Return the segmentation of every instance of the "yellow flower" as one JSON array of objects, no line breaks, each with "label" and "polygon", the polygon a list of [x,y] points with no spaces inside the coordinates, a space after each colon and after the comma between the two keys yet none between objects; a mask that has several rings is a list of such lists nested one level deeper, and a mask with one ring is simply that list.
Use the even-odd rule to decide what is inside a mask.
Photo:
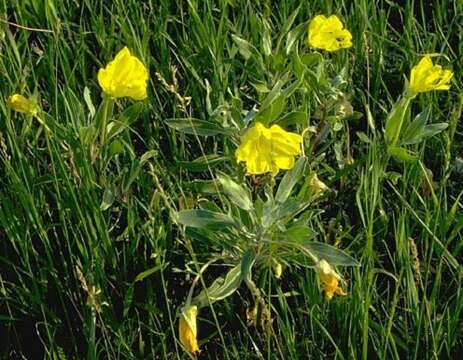
[{"label": "yellow flower", "polygon": [[199,353],[199,348],[197,342],[197,329],[196,320],[198,311],[197,306],[193,305],[188,305],[182,309],[179,322],[179,333],[180,341],[186,350],[191,353]]},{"label": "yellow flower", "polygon": [[147,91],[148,71],[141,61],[137,57],[132,55],[127,47],[124,47],[106,67],[99,70],[98,75],[98,81],[104,92],[109,95],[116,98],[123,97],[129,97],[135,100],[144,100],[147,96]]},{"label": "yellow flower", "polygon": [[347,29],[346,30],[338,17],[334,15],[329,16],[328,18],[322,15],[317,15],[309,22],[308,37],[308,42],[311,47],[322,49],[331,52],[344,48],[348,48],[352,46],[352,35]]},{"label": "yellow flower", "polygon": [[433,65],[431,58],[428,56],[423,57],[419,63],[411,69],[411,73],[409,89],[413,95],[414,94],[435,90],[447,90],[451,87],[449,83],[453,76],[453,72],[449,70],[443,70],[440,65]]},{"label": "yellow flower", "polygon": [[348,294],[339,286],[339,281],[342,279],[338,273],[337,274],[326,260],[322,259],[315,265],[315,269],[324,289],[326,299],[331,300],[335,294],[344,296]]},{"label": "yellow flower", "polygon": [[25,113],[32,115],[36,115],[38,113],[39,109],[35,102],[34,102],[19,94],[14,94],[7,98],[7,106],[18,112]]},{"label": "yellow flower", "polygon": [[291,169],[294,165],[294,158],[301,153],[301,144],[303,139],[301,135],[285,131],[279,125],[274,125],[268,128],[258,122],[252,127],[242,136],[240,145],[236,151],[235,155],[238,162],[246,162],[247,174],[262,174],[270,172],[275,176],[280,169]]}]

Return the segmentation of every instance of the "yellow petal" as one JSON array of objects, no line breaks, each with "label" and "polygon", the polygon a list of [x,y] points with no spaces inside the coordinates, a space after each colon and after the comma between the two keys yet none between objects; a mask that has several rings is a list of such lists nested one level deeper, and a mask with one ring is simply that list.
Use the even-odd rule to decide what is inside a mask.
[{"label": "yellow petal", "polygon": [[278,125],[274,125],[270,128],[271,136],[273,141],[272,145],[272,150],[278,154],[295,155],[300,154],[301,150],[301,145],[303,138],[298,134],[292,133],[285,131]]},{"label": "yellow petal", "polygon": [[294,157],[301,153],[301,149],[302,137],[298,134],[287,132],[277,125],[274,125],[270,128],[266,128],[262,123],[257,123],[247,131],[241,138],[241,143],[235,153],[237,162],[246,162],[247,174],[262,174],[270,172],[274,175],[278,173],[280,169],[289,169],[293,167],[295,162]]},{"label": "yellow petal", "polygon": [[120,97],[129,97],[135,100],[144,100],[147,96],[147,83],[149,76],[148,71],[141,61],[136,57],[132,55],[127,47],[124,47],[106,67],[98,71],[98,81],[104,92],[110,96],[117,98]]},{"label": "yellow petal", "polygon": [[291,169],[294,165],[295,161],[293,156],[275,156],[274,161],[275,164],[277,168],[282,169],[286,169],[284,170]]},{"label": "yellow petal", "polygon": [[449,70],[443,70],[440,65],[433,65],[432,61],[429,55],[425,55],[417,65],[412,68],[410,76],[410,80],[409,91],[413,94],[436,90],[448,90],[450,87],[450,82],[453,76],[453,72]]},{"label": "yellow petal", "polygon": [[326,23],[327,19],[324,15],[317,15],[310,21],[309,26],[309,37],[314,35],[320,31],[325,23]]},{"label": "yellow petal", "polygon": [[352,46],[352,34],[344,27],[338,16],[332,15],[327,18],[321,14],[313,18],[309,23],[308,36],[308,42],[311,47],[317,48],[332,52],[344,48],[348,48]]},{"label": "yellow petal", "polygon": [[335,15],[331,15],[325,20],[324,25],[325,31],[338,31],[343,29],[343,25],[339,18]]}]

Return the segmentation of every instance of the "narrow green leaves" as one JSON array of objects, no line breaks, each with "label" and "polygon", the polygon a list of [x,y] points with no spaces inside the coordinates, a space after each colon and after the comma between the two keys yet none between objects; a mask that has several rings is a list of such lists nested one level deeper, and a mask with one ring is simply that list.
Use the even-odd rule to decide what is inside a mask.
[{"label": "narrow green leaves", "polygon": [[426,139],[431,137],[443,131],[448,127],[448,123],[439,123],[431,124],[427,125],[431,118],[431,110],[429,107],[416,116],[414,120],[405,128],[403,136],[401,143],[403,145],[410,145],[419,143]]},{"label": "narrow green leaves", "polygon": [[335,266],[359,266],[360,264],[353,258],[347,254],[343,251],[335,247],[325,243],[317,242],[305,242],[304,247],[318,258],[319,260],[324,259],[332,265]]},{"label": "narrow green leaves", "polygon": [[220,134],[229,135],[235,132],[233,129],[229,129],[225,128],[218,124],[208,121],[192,118],[176,118],[166,120],[166,124],[171,128],[176,130],[179,132],[186,134],[202,136],[211,136]]},{"label": "narrow green leaves", "polygon": [[385,127],[385,137],[387,145],[395,146],[398,142],[407,113],[410,104],[411,98],[407,97],[404,97],[394,104],[392,109],[389,115],[386,120]]},{"label": "narrow green leaves", "polygon": [[284,177],[281,181],[276,194],[275,199],[277,202],[281,203],[287,200],[292,190],[302,175],[304,171],[306,163],[306,158],[302,157],[297,160],[297,161],[293,168],[285,173]]},{"label": "narrow green leaves", "polygon": [[405,162],[415,162],[417,159],[416,155],[410,151],[404,148],[397,146],[390,146],[387,148],[387,152],[390,156],[394,156],[396,158]]},{"label": "narrow green leaves", "polygon": [[206,306],[213,303],[224,299],[234,293],[241,284],[242,280],[241,271],[241,263],[231,269],[226,275],[225,277],[220,277],[215,280],[209,288],[205,289],[195,298],[192,301],[193,304],[197,304],[199,308]]},{"label": "narrow green leaves", "polygon": [[183,225],[196,228],[215,229],[219,229],[225,226],[225,227],[236,226],[235,222],[232,218],[225,214],[201,209],[191,209],[189,210],[184,210],[177,212],[177,222]]}]

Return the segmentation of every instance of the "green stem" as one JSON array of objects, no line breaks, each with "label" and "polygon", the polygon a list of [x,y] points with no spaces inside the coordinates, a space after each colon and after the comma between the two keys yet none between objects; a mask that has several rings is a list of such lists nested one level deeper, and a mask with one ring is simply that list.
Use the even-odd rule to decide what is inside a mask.
[{"label": "green stem", "polygon": [[103,101],[103,110],[101,122],[100,135],[100,146],[102,147],[105,145],[106,141],[106,136],[107,132],[106,130],[109,118],[112,116],[112,110],[114,102],[113,99],[105,95]]},{"label": "green stem", "polygon": [[96,331],[96,315],[95,310],[91,309],[90,326],[90,330],[88,346],[87,359],[90,360],[95,360],[97,359],[96,352],[95,335]]}]

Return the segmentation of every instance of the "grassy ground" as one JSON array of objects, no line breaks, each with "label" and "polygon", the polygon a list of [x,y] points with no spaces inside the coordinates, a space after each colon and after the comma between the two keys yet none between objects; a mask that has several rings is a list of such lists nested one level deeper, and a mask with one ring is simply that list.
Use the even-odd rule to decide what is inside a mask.
[{"label": "grassy ground", "polygon": [[[324,301],[312,269],[304,266],[285,267],[281,280],[255,275],[273,312],[271,332],[246,325],[246,311],[253,299],[245,286],[226,299],[201,310],[198,320],[201,359],[296,359],[300,358],[385,359],[457,358],[463,351],[463,199],[463,139],[462,135],[463,3],[454,0],[348,1],[187,0],[183,1],[0,0],[0,355],[7,359],[188,358],[177,341],[177,317],[198,267],[223,250],[218,242],[197,241],[177,227],[172,216],[174,210],[197,207],[204,199],[223,207],[221,196],[203,190],[219,170],[253,186],[260,179],[245,178],[233,159],[237,139],[220,135],[205,137],[183,134],[168,126],[169,118],[198,118],[232,128],[240,126],[251,109],[259,109],[274,85],[295,86],[282,105],[269,112],[276,119],[297,111],[299,120],[290,128],[300,134],[309,124],[315,132],[306,138],[305,149],[309,166],[332,190],[311,202],[309,226],[317,233],[316,240],[337,246],[361,263],[360,267],[337,268],[347,280],[348,296]],[[447,130],[411,148],[420,159],[412,163],[385,162],[382,130],[387,113],[402,91],[411,68],[426,53],[443,54],[433,59],[456,73],[450,91],[425,93],[413,100],[412,114],[431,108],[431,121],[449,123]],[[88,133],[98,118],[101,93],[95,74],[126,44],[150,69],[149,98],[145,101],[117,100],[113,114],[116,122],[124,124],[100,156]],[[338,14],[353,34],[353,48],[324,56],[328,90],[323,90],[318,77],[298,82],[297,55],[314,53],[305,42],[307,21],[316,14]],[[48,133],[37,121],[7,109],[5,99],[14,92],[37,96],[53,131]],[[333,119],[333,89],[363,116],[359,119]],[[219,264],[203,275],[206,285],[225,271]],[[176,81],[175,91],[170,91],[160,79],[172,85]],[[211,155],[206,163],[200,156]]]}]

